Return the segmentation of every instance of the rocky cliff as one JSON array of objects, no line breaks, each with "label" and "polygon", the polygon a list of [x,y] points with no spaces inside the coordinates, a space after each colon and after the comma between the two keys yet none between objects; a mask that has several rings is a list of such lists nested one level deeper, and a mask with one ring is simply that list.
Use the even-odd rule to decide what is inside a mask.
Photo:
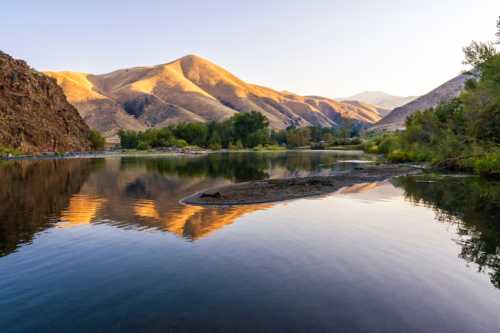
[{"label": "rocky cliff", "polygon": [[24,61],[14,59],[8,55],[0,51],[0,145],[10,147],[26,153],[33,153],[51,151],[90,151],[91,145],[89,138],[90,130],[74,107],[67,101],[63,91],[57,84],[55,80],[30,68]]}]

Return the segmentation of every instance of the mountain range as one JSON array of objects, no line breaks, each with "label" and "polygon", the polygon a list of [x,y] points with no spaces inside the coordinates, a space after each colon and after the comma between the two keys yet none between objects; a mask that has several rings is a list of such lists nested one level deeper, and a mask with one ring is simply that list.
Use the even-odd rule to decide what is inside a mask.
[{"label": "mountain range", "polygon": [[417,112],[436,107],[440,103],[448,101],[458,96],[464,88],[465,82],[473,77],[469,74],[461,74],[439,86],[428,93],[400,107],[396,108],[373,126],[369,130],[378,131],[391,131],[403,129],[405,126],[406,119],[411,115]]},{"label": "mountain range", "polygon": [[329,98],[316,96],[302,96],[288,92],[282,92],[243,81],[223,68],[201,57],[194,55],[189,55],[172,62],[155,66],[124,69],[100,75],[67,71],[61,72],[50,71],[45,73],[56,79],[58,84],[62,87],[70,103],[74,105],[91,128],[99,130],[107,137],[115,135],[120,129],[141,130],[182,122],[221,120],[226,119],[238,112],[258,111],[265,115],[274,129],[281,129],[290,126],[300,126],[315,125],[327,127],[340,126],[347,122],[353,122],[368,126],[379,121],[382,117],[380,108],[360,101],[337,101]]},{"label": "mountain range", "polygon": [[396,108],[404,105],[416,99],[416,96],[410,96],[404,97],[391,95],[381,91],[365,91],[349,97],[337,99],[340,101],[357,101],[372,105],[378,108],[383,116],[387,115],[391,111]]}]

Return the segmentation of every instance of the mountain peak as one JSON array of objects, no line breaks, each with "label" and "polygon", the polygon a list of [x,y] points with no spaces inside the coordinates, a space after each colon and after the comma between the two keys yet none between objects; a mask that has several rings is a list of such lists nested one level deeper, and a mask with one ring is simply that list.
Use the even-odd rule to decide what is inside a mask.
[{"label": "mountain peak", "polygon": [[365,91],[346,98],[340,98],[339,101],[357,101],[373,105],[383,109],[390,110],[406,104],[412,101],[418,97],[411,96],[404,97],[392,95],[382,91]]},{"label": "mountain peak", "polygon": [[59,77],[58,82],[65,90],[70,102],[74,103],[91,126],[112,137],[120,129],[142,130],[142,128],[161,127],[178,122],[219,121],[230,117],[239,112],[257,111],[265,115],[274,129],[285,128],[291,125],[298,126],[307,126],[314,125],[328,127],[341,125],[347,118],[365,125],[377,122],[381,117],[378,111],[363,105],[343,104],[326,98],[301,96],[296,94],[279,92],[269,88],[247,83],[220,66],[196,54],[189,54],[174,61],[156,66],[125,69],[102,75],[90,75],[85,77],[48,73],[54,77]]}]

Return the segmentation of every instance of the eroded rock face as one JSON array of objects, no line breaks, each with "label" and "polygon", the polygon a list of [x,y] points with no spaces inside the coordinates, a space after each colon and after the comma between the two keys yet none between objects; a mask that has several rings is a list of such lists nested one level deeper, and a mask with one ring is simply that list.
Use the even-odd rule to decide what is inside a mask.
[{"label": "eroded rock face", "polygon": [[30,68],[24,61],[15,59],[0,51],[0,145],[11,147],[26,153],[33,153],[55,151],[88,151],[92,147],[89,138],[90,130],[73,106],[69,104],[62,90],[53,79]]}]

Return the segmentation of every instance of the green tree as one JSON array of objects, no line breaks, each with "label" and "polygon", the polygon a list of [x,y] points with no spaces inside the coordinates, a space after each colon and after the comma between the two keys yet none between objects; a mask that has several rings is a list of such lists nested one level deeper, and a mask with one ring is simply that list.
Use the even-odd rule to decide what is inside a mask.
[{"label": "green tree", "polygon": [[215,150],[221,149],[222,148],[221,139],[218,131],[213,131],[213,132],[208,143],[208,148]]},{"label": "green tree", "polygon": [[208,135],[209,133],[207,124],[196,122],[194,123],[181,123],[174,127],[173,131],[176,137],[184,140],[188,143],[192,145],[196,145],[202,147],[207,146],[208,140]]},{"label": "green tree", "polygon": [[122,148],[127,149],[136,149],[139,142],[139,134],[133,131],[124,130],[120,130],[118,134],[120,138],[120,143]]},{"label": "green tree", "polygon": [[485,42],[480,42],[472,41],[469,45],[463,48],[465,58],[462,64],[471,66],[474,68],[481,66],[485,62],[492,57],[497,53],[493,43],[489,42],[483,43]]},{"label": "green tree", "polygon": [[[268,139],[264,136],[268,136],[267,133],[269,122],[265,116],[258,112],[254,111],[250,112],[239,113],[232,117],[232,120],[235,139],[240,139],[245,147],[252,148],[259,144],[263,144],[266,142],[257,142],[256,139],[257,137],[265,141]],[[253,134],[252,138],[250,140],[249,137]],[[262,135],[265,130],[266,135]],[[258,132],[261,134],[256,135]]]},{"label": "green tree", "polygon": [[496,35],[497,39],[496,44],[500,44],[500,15],[497,21],[497,30]]},{"label": "green tree", "polygon": [[95,130],[91,130],[90,135],[90,139],[93,151],[94,149],[95,151],[104,149],[105,143],[105,139],[99,131]]}]

